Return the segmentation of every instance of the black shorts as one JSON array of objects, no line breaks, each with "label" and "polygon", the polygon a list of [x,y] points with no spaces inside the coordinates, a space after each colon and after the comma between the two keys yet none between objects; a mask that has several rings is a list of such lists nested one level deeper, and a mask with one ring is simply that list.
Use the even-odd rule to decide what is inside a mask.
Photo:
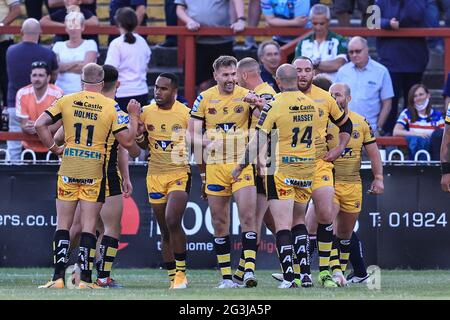
[{"label": "black shorts", "polygon": [[106,185],[106,197],[114,196],[122,194],[122,180],[120,176],[117,171],[108,172],[107,174]]}]

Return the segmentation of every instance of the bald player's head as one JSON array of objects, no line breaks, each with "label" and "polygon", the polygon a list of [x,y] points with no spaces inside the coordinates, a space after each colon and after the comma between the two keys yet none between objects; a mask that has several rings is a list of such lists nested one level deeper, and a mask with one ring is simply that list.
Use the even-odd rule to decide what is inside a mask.
[{"label": "bald player's head", "polygon": [[41,33],[41,28],[40,24],[37,19],[31,18],[27,18],[23,23],[21,29],[22,35],[29,36],[39,36]]},{"label": "bald player's head", "polygon": [[343,83],[333,83],[329,89],[329,92],[331,95],[336,101],[339,106],[347,112],[348,105],[351,100],[351,92],[350,88],[347,84]]},{"label": "bald player's head", "polygon": [[260,66],[258,62],[254,59],[250,57],[246,57],[239,61],[237,65],[237,76],[238,84],[243,87],[252,90],[263,81],[260,76]]},{"label": "bald player's head", "polygon": [[103,68],[99,65],[95,63],[88,63],[83,67],[81,76],[81,80],[84,86],[85,90],[88,89],[92,91],[96,91],[100,92],[102,90],[104,78],[104,72]]},{"label": "bald player's head", "polygon": [[295,67],[290,64],[283,64],[277,69],[276,74],[276,79],[278,84],[281,91],[285,91],[286,89],[290,89],[297,88],[297,72]]}]

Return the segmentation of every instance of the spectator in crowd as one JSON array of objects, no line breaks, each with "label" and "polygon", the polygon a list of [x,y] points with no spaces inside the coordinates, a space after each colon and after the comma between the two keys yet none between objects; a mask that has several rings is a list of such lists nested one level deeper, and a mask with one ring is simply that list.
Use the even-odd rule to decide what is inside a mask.
[{"label": "spectator in crowd", "polygon": [[341,67],[336,75],[335,82],[339,82],[346,83],[350,88],[353,94],[352,99],[349,103],[349,109],[365,117],[371,125],[373,131],[378,135],[384,135],[383,128],[391,108],[392,98],[394,94],[391,79],[387,68],[369,57],[369,50],[367,40],[358,36],[352,38],[348,45],[348,54],[351,61]]},{"label": "spectator in crowd", "polygon": [[427,151],[431,154],[432,160],[439,160],[439,155],[444,125],[445,125],[444,118],[441,112],[433,109],[430,100],[430,93],[426,86],[422,84],[414,84],[408,92],[407,108],[402,111],[394,128],[393,136],[404,136],[408,143],[409,155],[411,160],[413,160],[416,152],[423,149]]},{"label": "spectator in crowd", "polygon": [[[146,26],[147,22],[147,16],[146,12],[147,8],[147,0],[111,0],[109,5],[110,13],[109,11],[110,19],[110,24],[116,27],[117,23],[115,20],[116,12],[121,8],[130,7],[135,11],[137,18],[137,26]],[[108,43],[111,43],[118,36],[114,35],[110,35],[108,39]]]},{"label": "spectator in crowd", "polygon": [[374,0],[334,0],[333,9],[334,13],[338,20],[339,26],[344,27],[350,27],[350,16],[354,13],[355,3],[358,10],[361,14],[361,26],[364,27],[366,26],[367,19],[369,15],[367,13],[367,9],[369,6],[374,4]]},{"label": "spectator in crowd", "polygon": [[73,11],[68,13],[65,19],[65,27],[66,31],[69,36],[69,40],[57,42],[54,44],[53,49],[58,59],[59,71],[58,77],[56,81],[56,85],[61,88],[64,92],[66,94],[77,92],[82,90],[81,81],[81,73],[84,66],[89,63],[96,62],[98,54],[97,43],[93,40],[86,40],[82,38],[82,34],[85,22],[83,14],[79,12]]},{"label": "spectator in crowd", "polygon": [[[81,6],[82,0],[64,0],[65,7],[57,10],[53,13],[45,16],[40,19],[41,26],[65,26],[65,21],[66,15],[72,11],[77,11],[81,12],[84,17],[86,27],[87,26],[97,26],[99,23],[98,18],[89,9],[84,6]],[[54,42],[60,41],[64,41],[68,40],[68,35],[56,35],[54,38]],[[87,35],[85,39],[92,39],[98,42],[98,35]]]},{"label": "spectator in crowd", "polygon": [[[387,67],[391,77],[395,96],[392,101],[392,107],[389,115],[384,127],[384,131],[391,134],[398,115],[398,104],[399,98],[403,96],[404,102],[408,101],[408,93],[410,88],[415,84],[421,82],[422,76],[428,62],[428,49],[426,38],[414,37],[394,38],[384,37],[378,37],[376,45],[380,63]],[[414,27],[418,28],[425,27],[425,10],[427,0],[409,0],[397,1],[377,0],[375,4],[379,6],[381,14],[381,29],[395,30]]]},{"label": "spectator in crowd", "polygon": [[[21,13],[19,0],[0,0],[0,26],[7,26],[11,24]],[[8,48],[14,43],[13,39],[13,35],[5,34],[0,34],[0,70],[6,70],[6,53]],[[0,72],[0,93],[2,97],[2,101],[0,101],[4,107],[7,105],[7,92],[8,80],[6,72]]]},{"label": "spectator in crowd", "polygon": [[[86,9],[90,11],[93,15],[97,16],[96,10],[97,8],[96,0],[80,0],[79,3],[80,9]],[[64,9],[65,7],[65,0],[46,0],[44,1],[48,2],[49,12],[51,14],[56,11],[60,9]]]},{"label": "spectator in crowd", "polygon": [[138,24],[138,18],[135,11],[127,6],[116,11],[115,20],[120,31],[120,36],[112,41],[109,46],[105,63],[113,66],[118,70],[120,86],[117,90],[116,96],[116,100],[124,112],[127,112],[126,108],[130,99],[135,99],[143,106],[148,104],[147,68],[150,61],[151,51],[145,39],[134,32]]},{"label": "spectator in crowd", "polygon": [[[41,28],[39,22],[33,18],[29,18],[24,21],[21,29],[22,41],[9,47],[7,52],[6,59],[8,79],[8,95],[9,129],[10,132],[21,132],[20,123],[16,116],[15,105],[15,99],[17,91],[30,83],[31,65],[33,61],[45,61],[51,73],[52,82],[56,80],[58,65],[56,55],[49,49],[42,46],[38,43],[41,32]],[[11,160],[19,160],[22,147],[20,141],[7,141],[7,147]]]},{"label": "spectator in crowd", "polygon": [[[261,8],[267,24],[270,27],[298,27],[302,28],[307,26],[308,22],[308,17],[310,9],[310,0],[261,0]],[[274,36],[274,40],[278,42],[281,46],[287,44],[296,37],[294,36]]]},{"label": "spectator in crowd", "polygon": [[[63,91],[55,85],[49,83],[50,81],[50,71],[46,62],[42,61],[36,61],[31,64],[31,77],[30,75],[31,84],[22,88],[17,92],[16,99],[16,114],[20,121],[20,125],[23,132],[32,135],[36,135],[34,124],[37,119],[52,103],[63,95]],[[36,160],[45,160],[48,150],[40,141],[22,141],[23,147],[26,149],[30,149],[36,153]]]},{"label": "spectator in crowd", "polygon": [[[257,27],[259,23],[261,14],[261,0],[248,0],[248,17],[247,22],[249,27]],[[257,49],[257,45],[255,41],[254,36],[246,36],[245,39],[244,50],[252,50]],[[230,11],[231,21],[236,21],[237,17],[236,10],[233,6]]]},{"label": "spectator in crowd", "polygon": [[[177,22],[176,7],[175,0],[165,0],[165,3],[164,8],[166,25],[169,26],[177,26]],[[173,35],[168,35],[167,37],[166,35],[166,40],[158,45],[158,46],[163,47],[176,47],[177,45],[177,36]]]},{"label": "spectator in crowd", "polygon": [[280,66],[281,62],[280,45],[274,41],[270,40],[261,43],[258,48],[258,58],[261,65],[261,78],[271,86],[277,93],[281,91],[280,90],[275,79],[275,74],[278,67]]},{"label": "spectator in crowd", "polygon": [[295,55],[296,57],[303,56],[310,58],[313,62],[316,73],[326,73],[333,79],[338,69],[347,62],[347,39],[344,37],[329,30],[329,24],[331,17],[329,7],[322,4],[316,4],[311,9],[309,16],[312,24],[313,34],[299,42],[296,48]]},{"label": "spectator in crowd", "polygon": [[[243,0],[224,0],[208,1],[186,0],[174,0],[177,5],[176,11],[178,18],[185,23],[188,30],[197,31],[201,26],[222,27],[226,27],[230,26],[230,10],[235,10],[237,18],[231,25],[231,29],[235,32],[239,32],[245,29],[246,23],[246,19],[244,15],[244,5]],[[233,56],[233,42],[234,38],[231,36],[203,36],[196,38],[196,74],[196,84],[199,85],[199,91],[203,91],[214,85],[212,65],[215,59],[222,55],[228,55]]]},{"label": "spectator in crowd", "polygon": [[25,0],[24,2],[26,10],[27,16],[29,18],[34,18],[38,20],[42,19],[42,7],[45,3],[45,5],[48,11],[50,11],[48,0]]}]

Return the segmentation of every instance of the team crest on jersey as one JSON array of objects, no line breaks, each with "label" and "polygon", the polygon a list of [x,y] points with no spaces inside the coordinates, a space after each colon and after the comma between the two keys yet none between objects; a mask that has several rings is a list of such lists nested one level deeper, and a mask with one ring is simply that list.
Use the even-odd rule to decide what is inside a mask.
[{"label": "team crest on jersey", "polygon": [[83,106],[83,102],[81,101],[73,101],[73,104],[77,106],[81,106],[79,107]]},{"label": "team crest on jersey", "polygon": [[360,137],[360,133],[356,130],[355,129],[352,133],[352,138],[357,139]]},{"label": "team crest on jersey", "polygon": [[212,114],[213,115],[217,114],[217,110],[214,108],[208,108],[208,114]]},{"label": "team crest on jersey", "polygon": [[182,130],[182,126],[178,124],[176,124],[172,126],[172,132],[176,132],[177,133]]},{"label": "team crest on jersey", "polygon": [[161,140],[157,140],[157,144],[161,147],[163,151],[167,151],[166,150],[172,143],[172,141]]},{"label": "team crest on jersey", "polygon": [[220,123],[216,125],[216,130],[219,131],[220,131],[221,128],[226,134],[230,129],[236,128],[235,127],[236,124],[233,121],[233,123]]},{"label": "team crest on jersey", "polygon": [[154,131],[155,129],[154,125],[150,124],[147,125],[147,130],[150,131]]},{"label": "team crest on jersey", "polygon": [[244,111],[244,107],[240,105],[236,106],[234,109],[235,113],[242,113]]},{"label": "team crest on jersey", "polygon": [[326,137],[326,141],[332,141],[334,138],[335,137],[331,134],[327,134]]},{"label": "team crest on jersey", "polygon": [[320,108],[318,109],[319,113],[319,117],[323,117],[324,116],[324,112],[323,109]]}]

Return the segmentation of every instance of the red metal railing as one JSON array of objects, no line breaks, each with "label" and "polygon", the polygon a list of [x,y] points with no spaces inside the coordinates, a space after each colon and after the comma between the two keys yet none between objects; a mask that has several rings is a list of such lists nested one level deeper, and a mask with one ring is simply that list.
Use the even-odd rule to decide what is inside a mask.
[{"label": "red metal railing", "polygon": [[[198,31],[194,32],[188,30],[182,26],[175,26],[171,27],[137,27],[137,33],[144,35],[177,35],[181,39],[178,54],[177,64],[181,66],[184,62],[184,75],[185,97],[191,106],[196,97],[195,86],[195,59],[196,55],[195,40],[196,36],[228,35],[229,36],[235,35],[230,28],[222,28],[202,27]],[[364,28],[331,28],[334,32],[346,36],[381,37],[444,37],[445,51],[450,53],[450,28],[407,28],[394,31],[377,29],[371,30]],[[292,28],[249,28],[237,34],[243,36],[249,35],[258,36],[271,36],[275,35],[294,36],[301,36],[311,31],[310,29]],[[106,26],[102,25],[97,27],[86,26],[84,34],[118,34],[117,28],[112,26]],[[43,34],[66,34],[65,29],[62,27],[43,27]],[[282,47],[282,57],[286,63],[286,57],[295,50],[296,41]],[[8,33],[11,34],[20,34],[20,27],[16,26],[4,26],[0,28],[0,34]],[[444,68],[446,73],[450,71],[450,54],[446,54],[445,59]],[[6,140],[2,138],[3,133],[0,133],[0,140]]]}]

